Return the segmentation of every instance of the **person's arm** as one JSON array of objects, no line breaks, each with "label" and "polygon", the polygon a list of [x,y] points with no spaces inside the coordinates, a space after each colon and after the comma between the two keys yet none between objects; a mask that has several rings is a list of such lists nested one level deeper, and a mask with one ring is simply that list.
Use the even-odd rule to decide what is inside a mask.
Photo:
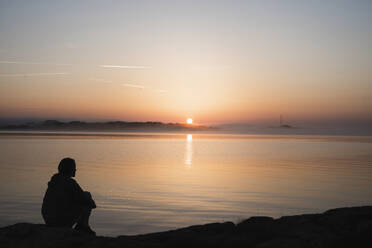
[{"label": "person's arm", "polygon": [[86,205],[92,208],[96,208],[96,205],[89,192],[83,191],[79,184],[73,179],[71,179],[72,191],[73,196],[73,200],[78,203],[84,205]]}]

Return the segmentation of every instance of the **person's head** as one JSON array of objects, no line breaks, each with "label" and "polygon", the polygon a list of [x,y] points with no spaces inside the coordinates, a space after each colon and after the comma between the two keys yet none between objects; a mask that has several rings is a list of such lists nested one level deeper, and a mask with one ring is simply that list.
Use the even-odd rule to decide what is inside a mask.
[{"label": "person's head", "polygon": [[75,160],[71,158],[65,158],[60,161],[58,168],[59,173],[65,176],[73,177],[75,176],[76,168]]}]

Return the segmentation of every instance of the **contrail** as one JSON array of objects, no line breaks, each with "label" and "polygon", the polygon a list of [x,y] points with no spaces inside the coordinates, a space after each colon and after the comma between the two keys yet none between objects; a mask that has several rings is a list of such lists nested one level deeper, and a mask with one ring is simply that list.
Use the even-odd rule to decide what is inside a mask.
[{"label": "contrail", "polygon": [[[34,62],[16,61],[0,61],[0,64],[16,64],[35,65],[46,65],[65,66],[81,66],[80,64],[76,64],[60,63],[52,63],[38,62]],[[128,65],[96,65],[103,68],[112,68],[131,69],[147,69],[151,68],[150,66],[146,66]]]},{"label": "contrail", "polygon": [[[145,87],[141,85],[137,84],[122,83],[121,85],[125,87],[129,87],[133,88],[144,89]],[[99,78],[89,78],[88,80],[96,82],[105,83],[115,83],[112,81]]]},{"label": "contrail", "polygon": [[125,83],[121,85],[124,85],[122,86],[128,87],[142,89],[146,88],[145,87],[141,85],[129,84]]},{"label": "contrail", "polygon": [[113,83],[113,82],[108,80],[97,78],[89,78],[88,80],[96,82],[105,83]]},{"label": "contrail", "polygon": [[147,66],[136,66],[120,65],[100,65],[100,67],[107,68],[115,68],[130,69],[148,69],[152,67]]},{"label": "contrail", "polygon": [[[146,87],[142,85],[136,84],[122,83],[121,85],[125,87],[135,88],[140,89],[142,90],[146,88],[146,89],[160,94],[164,94],[168,92],[167,90],[161,89],[153,89]],[[114,83],[114,81],[112,81],[100,78],[96,78],[92,77],[87,79],[94,82],[105,83],[109,83],[107,84]]]},{"label": "contrail", "polygon": [[33,73],[17,74],[0,74],[0,77],[25,77],[40,76],[44,76],[61,75],[67,75],[71,73],[61,72],[57,72],[55,73]]},{"label": "contrail", "polygon": [[75,64],[72,64],[56,63],[34,62],[30,62],[14,61],[0,61],[0,64],[18,64],[35,65],[49,65],[66,66],[71,66]]}]

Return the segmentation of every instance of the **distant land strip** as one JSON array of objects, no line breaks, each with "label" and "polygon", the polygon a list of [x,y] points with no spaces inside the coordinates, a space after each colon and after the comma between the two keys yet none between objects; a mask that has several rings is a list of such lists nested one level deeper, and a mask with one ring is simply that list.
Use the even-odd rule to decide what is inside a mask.
[{"label": "distant land strip", "polygon": [[201,125],[177,123],[148,122],[129,122],[121,121],[99,122],[90,122],[76,121],[64,122],[56,120],[47,120],[39,122],[31,122],[24,124],[8,125],[4,125],[0,126],[0,130],[9,131],[151,131],[207,131],[218,130],[218,128],[214,127],[205,126]]}]

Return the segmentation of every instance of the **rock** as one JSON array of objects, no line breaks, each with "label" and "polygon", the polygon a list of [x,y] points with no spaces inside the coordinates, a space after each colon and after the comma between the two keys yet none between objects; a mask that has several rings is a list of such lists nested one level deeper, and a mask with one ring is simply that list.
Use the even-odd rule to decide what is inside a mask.
[{"label": "rock", "polygon": [[19,248],[28,247],[42,248],[51,247],[60,248],[64,247],[81,248],[88,247],[92,248],[99,247],[108,247],[112,248],[119,247],[180,247],[258,247],[264,248],[273,247],[310,247],[361,247],[368,242],[372,232],[372,206],[344,208],[329,210],[322,214],[309,214],[293,216],[285,216],[278,219],[262,216],[249,218],[236,225],[230,222],[192,226],[171,231],[131,236],[120,236],[115,238],[107,237],[97,237],[84,234],[69,228],[48,227],[41,224],[22,223],[0,228],[0,247],[4,248],[11,247]]}]

